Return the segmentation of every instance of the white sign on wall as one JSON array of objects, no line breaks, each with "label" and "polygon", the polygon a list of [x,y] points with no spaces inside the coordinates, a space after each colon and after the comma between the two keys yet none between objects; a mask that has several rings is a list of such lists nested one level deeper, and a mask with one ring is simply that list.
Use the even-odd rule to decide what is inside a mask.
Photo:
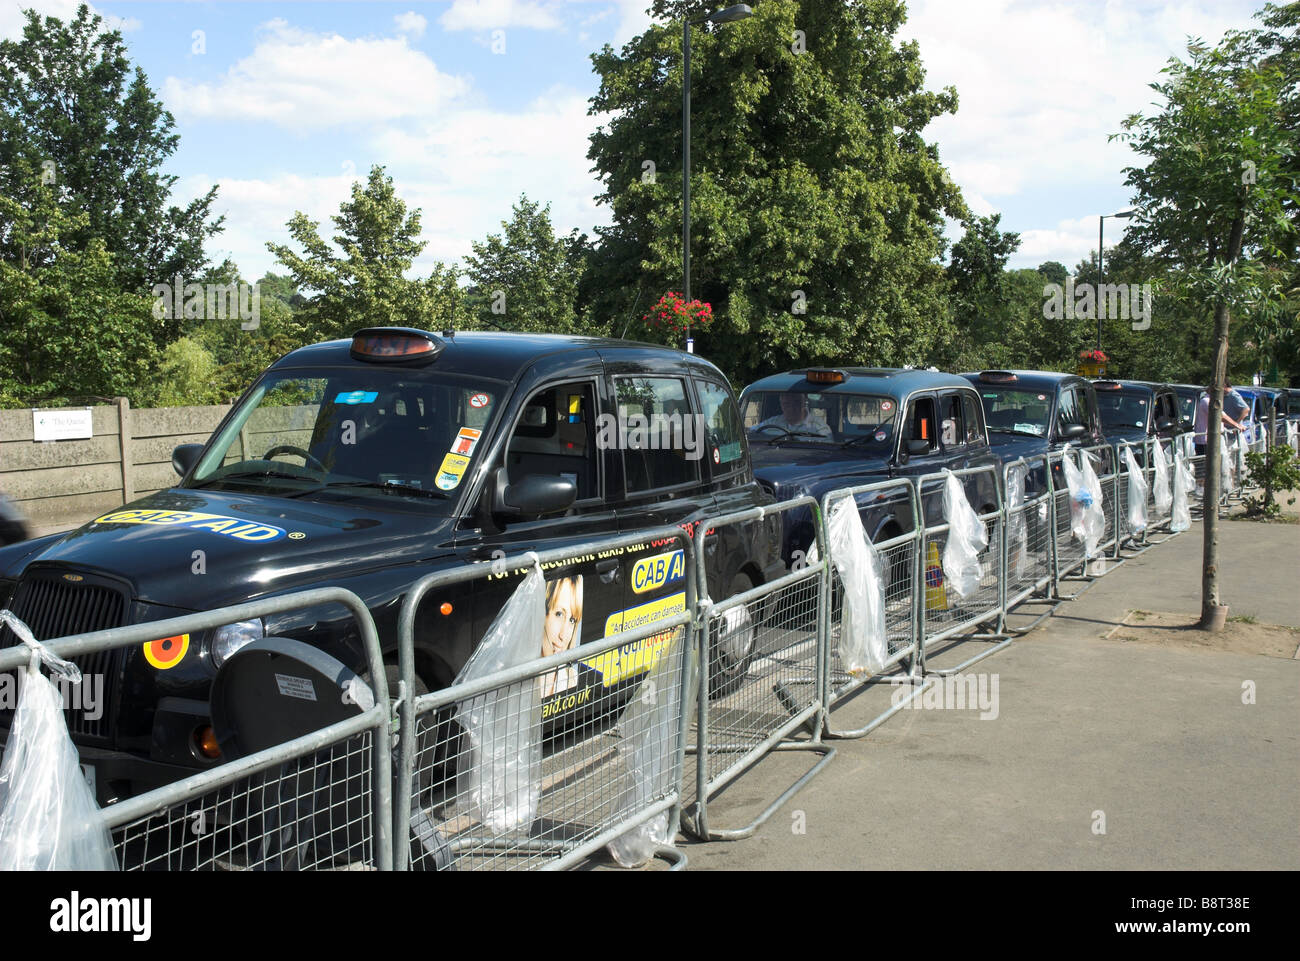
[{"label": "white sign on wall", "polygon": [[68,439],[87,439],[93,437],[92,410],[89,408],[40,411],[33,409],[33,420],[34,440],[38,442]]}]

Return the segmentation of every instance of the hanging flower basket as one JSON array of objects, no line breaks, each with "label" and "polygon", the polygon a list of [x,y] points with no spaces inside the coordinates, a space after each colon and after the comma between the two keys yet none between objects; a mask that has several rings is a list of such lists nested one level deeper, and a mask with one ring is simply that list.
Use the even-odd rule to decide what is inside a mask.
[{"label": "hanging flower basket", "polygon": [[712,305],[697,300],[685,301],[678,292],[667,292],[642,318],[649,329],[657,331],[671,339],[681,335],[686,331],[688,323],[692,332],[706,330],[713,321]]}]

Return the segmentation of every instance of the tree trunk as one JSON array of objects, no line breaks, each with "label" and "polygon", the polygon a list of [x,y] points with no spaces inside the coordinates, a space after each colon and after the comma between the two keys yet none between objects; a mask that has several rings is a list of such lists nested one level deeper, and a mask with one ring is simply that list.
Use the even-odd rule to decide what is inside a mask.
[{"label": "tree trunk", "polygon": [[[1218,503],[1221,487],[1220,467],[1222,454],[1220,435],[1228,355],[1230,314],[1227,301],[1221,298],[1215,305],[1214,322],[1215,353],[1210,385],[1210,400],[1206,428],[1206,448],[1203,521],[1204,526],[1201,618],[1197,626],[1206,631],[1222,630],[1224,614],[1220,597],[1217,565]],[[1243,213],[1239,212],[1232,225],[1228,247],[1228,263],[1235,263],[1240,252],[1244,225]]]}]

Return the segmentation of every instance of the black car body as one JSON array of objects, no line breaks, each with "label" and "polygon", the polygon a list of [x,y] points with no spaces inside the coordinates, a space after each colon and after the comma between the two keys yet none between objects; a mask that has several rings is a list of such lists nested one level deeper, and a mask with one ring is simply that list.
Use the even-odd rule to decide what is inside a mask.
[{"label": "black car body", "polygon": [[[720,371],[698,357],[656,346],[593,338],[497,333],[443,333],[387,328],[293,351],[269,368],[225,418],[206,445],[182,445],[174,456],[181,483],[100,517],[77,530],[0,549],[0,605],[9,605],[42,639],[169,617],[326,584],[349,588],[367,603],[395,677],[398,613],[408,586],[426,573],[535,549],[574,548],[621,533],[675,524],[700,537],[699,520],[771,501],[754,479],[734,395]],[[101,717],[74,710],[68,719],[84,763],[94,766],[101,804],[221,762],[198,749],[210,722],[207,699],[219,658],[260,635],[309,641],[360,674],[366,664],[354,620],[338,605],[283,614],[190,638],[164,659],[139,649],[108,652],[83,668],[106,677]],[[682,558],[662,544],[608,559],[591,556],[547,574],[575,579],[579,608],[567,644],[619,632],[624,616],[644,621],[676,613],[685,595]],[[450,684],[519,580],[481,577],[451,593],[431,591],[415,615],[418,682],[431,691]],[[783,574],[774,522],[720,528],[707,575],[715,598]],[[630,449],[602,432],[636,412],[700,424],[694,439],[682,429],[662,447]]]},{"label": "black car body", "polygon": [[0,547],[28,539],[32,535],[25,519],[12,500],[0,492]]},{"label": "black car body", "polygon": [[1133,453],[1140,465],[1145,466],[1143,444],[1148,439],[1172,440],[1189,430],[1181,421],[1179,397],[1171,385],[1132,381],[1110,380],[1093,380],[1102,428],[1111,446],[1117,450],[1120,441],[1136,445]]},{"label": "black car body", "polygon": [[1207,387],[1185,384],[1170,384],[1178,397],[1180,426],[1184,432],[1194,430],[1195,412],[1201,395],[1207,392]]},{"label": "black car body", "polygon": [[[1101,428],[1095,391],[1091,383],[1078,375],[1055,372],[1016,370],[989,370],[962,374],[979,391],[987,424],[991,448],[1003,463],[1055,453],[1069,447],[1093,447],[1108,443]],[[1031,470],[1027,478],[1027,493],[1031,496],[1044,489],[1042,472]],[[1054,483],[1063,486],[1059,465],[1054,465]],[[1109,461],[1099,466],[1099,472],[1106,473]]]},{"label": "black car body", "polygon": [[[998,465],[998,459],[991,453],[978,395],[967,381],[951,374],[909,369],[844,368],[797,370],[764,378],[746,387],[741,396],[741,410],[753,454],[755,476],[779,501],[806,494],[820,499],[831,490],[892,479],[910,479],[948,469]],[[908,498],[888,496],[859,507],[867,534],[876,543],[913,529],[915,520]],[[781,395],[803,396],[819,426],[814,434],[789,431],[776,425],[782,416]],[[997,482],[982,473],[966,479],[967,497],[980,514],[998,507]],[[813,541],[811,517],[788,519],[783,556],[788,560]],[[927,490],[926,513],[936,517],[940,489]]]}]

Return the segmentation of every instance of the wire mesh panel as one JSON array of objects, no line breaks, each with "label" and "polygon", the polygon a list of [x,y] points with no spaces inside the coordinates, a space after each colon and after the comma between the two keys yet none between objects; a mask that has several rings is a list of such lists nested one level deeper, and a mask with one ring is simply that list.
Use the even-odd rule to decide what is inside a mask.
[{"label": "wire mesh panel", "polygon": [[[827,658],[825,647],[830,568],[824,529],[817,502],[808,496],[775,505],[723,516],[712,520],[707,537],[696,538],[697,571],[702,570],[710,538],[720,536],[725,528],[759,520],[785,532],[797,521],[813,511],[815,547],[812,560],[800,559],[785,575],[729,598],[708,597],[707,584],[701,581],[700,663],[714,665],[728,648],[736,648],[734,637],[752,638],[742,672],[736,672],[721,686],[701,671],[697,694],[697,710],[687,752],[695,758],[694,772],[688,769],[683,792],[692,833],[705,839],[736,840],[751,835],[779,806],[825,766],[836,752],[820,743],[824,714],[824,670]],[[709,824],[708,806],[711,795],[748,769],[771,750],[782,748],[816,751],[822,758],[745,827],[718,831]],[[809,741],[789,742],[789,735],[804,725],[813,733]]]},{"label": "wire mesh panel", "polygon": [[[366,606],[354,593],[338,588],[318,588],[206,612],[46,641],[43,646],[60,658],[118,652],[164,637],[201,633],[223,625],[283,612],[332,604],[346,606],[357,626],[370,682],[346,689],[353,707],[339,709],[343,719],[332,722],[293,720],[292,712],[280,716],[267,704],[272,720],[286,722],[268,729],[283,732],[282,741],[104,807],[102,817],[111,834],[117,862],[123,870],[243,870],[386,869],[391,866],[391,777],[387,749],[374,749],[392,725],[377,630]],[[26,647],[0,651],[0,670],[8,669],[30,654]]]},{"label": "wire mesh panel", "polygon": [[[846,497],[854,498],[867,535],[878,556],[885,625],[885,653],[882,672],[901,662],[908,666],[908,658],[916,652],[916,622],[913,604],[919,552],[920,514],[913,484],[906,480],[865,485],[833,491],[823,497],[823,516],[829,518],[836,505]],[[850,671],[841,650],[844,608],[844,586],[841,579],[840,562],[836,559],[830,571],[831,588],[827,639],[830,659],[828,705],[843,697],[870,679],[870,675]]]},{"label": "wire mesh panel", "polygon": [[[1037,591],[1045,589],[1051,580],[1052,548],[1051,490],[1048,481],[1048,465],[1046,456],[1039,456],[1004,466],[1004,490],[1008,491],[1006,514],[1007,559],[1006,564],[1006,604],[1009,608]],[[1018,506],[1012,506],[1009,490],[1010,472],[1018,465],[1024,476],[1024,498]]]},{"label": "wire mesh panel", "polygon": [[[814,569],[779,589],[762,588],[747,593],[748,599],[709,613],[704,622],[707,649],[717,649],[741,625],[754,632],[753,656],[745,672],[729,690],[713,689],[707,708],[707,737],[701,740],[699,724],[693,730],[693,741],[709,789],[719,786],[754,760],[751,754],[795,717],[818,706],[818,601],[823,582],[822,570]],[[688,784],[687,801],[697,798]]]},{"label": "wire mesh panel", "polygon": [[[981,517],[989,544],[979,555],[980,576],[976,589],[968,596],[960,596],[951,587],[941,565],[927,564],[925,572],[925,592],[922,623],[922,644],[928,646],[946,637],[966,631],[996,616],[1000,610],[1000,564],[1002,524],[999,515],[985,515]],[[936,553],[941,560],[948,542],[949,532],[946,526],[938,529],[927,528],[925,535],[926,554]]]},{"label": "wire mesh panel", "polygon": [[[399,657],[405,690],[415,690],[416,618],[425,596],[434,588],[456,595],[509,571],[572,570],[575,563],[654,551],[644,562],[662,561],[661,580],[680,582],[685,588],[610,616],[624,630],[562,650],[539,644],[544,626],[526,617],[510,628],[494,623],[472,645],[500,644],[529,654],[492,659],[492,674],[463,676],[452,686],[402,702],[395,768],[399,772],[395,864],[419,870],[530,870],[571,866],[631,830],[652,821],[655,845],[670,842],[678,827],[689,665],[695,664],[695,631],[689,624],[695,604],[695,560],[686,532],[673,526],[435,573],[414,584],[399,615]],[[729,651],[747,647],[745,625],[736,623]],[[537,612],[561,602],[546,586],[547,602],[537,599]],[[426,631],[422,643],[436,642],[439,637]],[[521,581],[507,606],[528,586]]]},{"label": "wire mesh panel", "polygon": [[377,864],[372,803],[374,730],[367,730],[318,750],[172,804],[156,812],[113,827],[112,836],[119,867],[124,871],[184,870],[188,871],[291,870],[374,870]]},{"label": "wire mesh panel", "polygon": [[[558,675],[585,667],[573,656],[506,679],[483,691],[456,699],[455,687],[417,707],[409,866],[415,870],[525,870],[552,867],[567,855],[656,814],[664,818],[661,840],[667,840],[667,807],[677,801],[680,782],[680,739],[688,649],[684,625],[649,640],[646,657],[651,669],[626,684],[574,688],[573,704],[556,721],[547,711]],[[590,654],[587,658],[631,645],[633,641]],[[487,725],[469,719],[490,715]],[[529,760],[530,745],[538,748]]]}]

